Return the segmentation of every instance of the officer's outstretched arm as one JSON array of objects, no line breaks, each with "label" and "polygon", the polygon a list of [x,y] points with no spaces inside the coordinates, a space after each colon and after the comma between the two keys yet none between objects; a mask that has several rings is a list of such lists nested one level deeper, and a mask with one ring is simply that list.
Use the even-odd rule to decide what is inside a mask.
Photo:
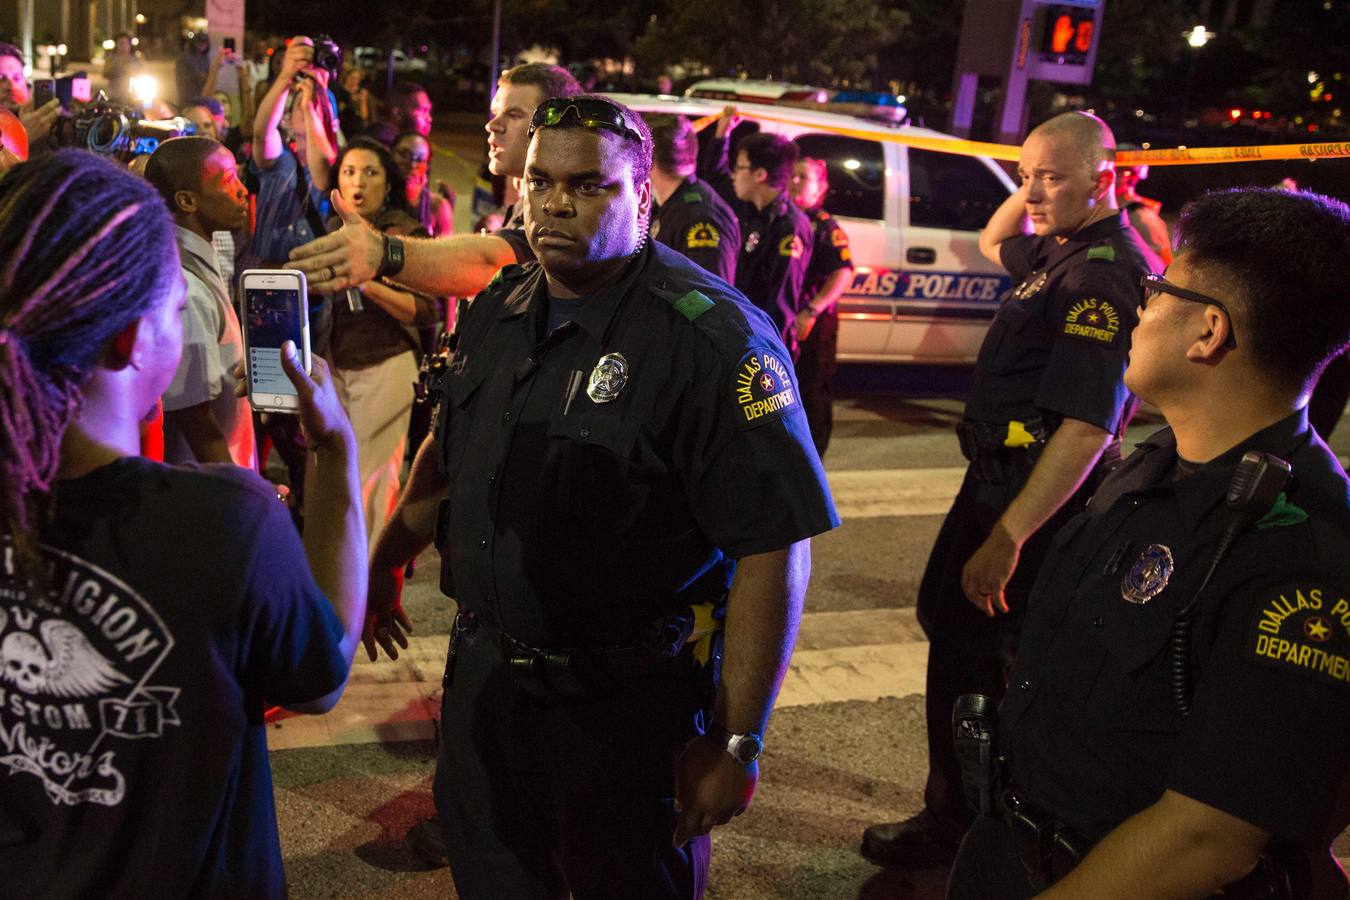
[{"label": "officer's outstretched arm", "polygon": [[377,646],[382,647],[392,660],[398,658],[398,647],[408,648],[405,632],[412,632],[412,625],[401,605],[403,574],[406,564],[429,545],[434,537],[439,503],[446,493],[447,481],[439,466],[434,432],[428,436],[419,449],[406,485],[393,514],[378,538],[371,552],[368,611],[362,639],[370,660],[375,661],[378,655]]},{"label": "officer's outstretched arm", "polygon": [[[719,725],[734,733],[763,733],[788,664],[796,637],[810,571],[810,542],[808,538],[781,550],[740,558],[727,603],[723,664],[714,717]],[[743,811],[750,803],[758,779],[758,763],[743,764],[709,740],[702,738],[690,742],[678,760],[676,776],[676,803],[680,814],[674,836],[675,846],[681,846],[689,837],[706,833]]]},{"label": "officer's outstretched arm", "polygon": [[1206,897],[1251,871],[1271,834],[1247,822],[1187,796],[1168,790],[1156,803],[1127,820],[1107,835],[1067,877],[1040,896],[1047,899],[1138,898],[1145,900]]},{"label": "officer's outstretched arm", "polygon": [[1023,234],[1026,214],[1027,187],[1025,184],[1009,196],[991,216],[984,229],[979,234],[978,245],[982,255],[995,264],[1002,265],[1000,246],[1007,239]]}]

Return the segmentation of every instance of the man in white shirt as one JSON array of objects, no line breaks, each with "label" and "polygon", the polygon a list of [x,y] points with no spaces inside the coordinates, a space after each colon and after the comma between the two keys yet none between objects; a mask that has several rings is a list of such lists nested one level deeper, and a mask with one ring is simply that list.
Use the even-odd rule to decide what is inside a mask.
[{"label": "man in white shirt", "polygon": [[165,460],[172,463],[230,462],[256,471],[257,459],[251,412],[247,400],[235,396],[232,369],[243,357],[242,330],[210,238],[213,232],[241,228],[248,216],[248,191],[239,179],[234,158],[222,144],[203,137],[182,137],[162,143],[146,167],[146,177],[165,199],[176,222],[176,237],[187,288],[186,304],[182,312],[184,348],[173,382],[163,396],[165,415]]}]

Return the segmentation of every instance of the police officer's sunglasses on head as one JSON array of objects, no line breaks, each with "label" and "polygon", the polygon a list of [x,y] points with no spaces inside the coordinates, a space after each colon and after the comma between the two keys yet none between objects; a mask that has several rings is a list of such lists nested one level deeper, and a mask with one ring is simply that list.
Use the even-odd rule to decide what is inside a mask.
[{"label": "police officer's sunglasses on head", "polygon": [[546,101],[535,109],[527,134],[531,138],[539,128],[556,126],[569,115],[573,116],[578,124],[588,129],[605,129],[641,144],[643,139],[640,133],[630,126],[621,110],[607,101],[596,99],[576,99],[554,98]]},{"label": "police officer's sunglasses on head", "polygon": [[1165,293],[1187,301],[1214,306],[1221,310],[1228,320],[1229,332],[1225,347],[1232,349],[1236,347],[1232,315],[1222,302],[1207,295],[1177,286],[1159,275],[1149,273],[1141,276],[1140,283],[1143,290],[1139,306],[1143,310],[1156,294]]}]

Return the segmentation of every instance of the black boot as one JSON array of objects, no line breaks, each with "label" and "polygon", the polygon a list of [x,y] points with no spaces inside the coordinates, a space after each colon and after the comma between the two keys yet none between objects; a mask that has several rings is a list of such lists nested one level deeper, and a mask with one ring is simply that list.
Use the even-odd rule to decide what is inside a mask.
[{"label": "black boot", "polygon": [[860,850],[861,854],[870,861],[889,868],[929,868],[952,865],[962,836],[956,829],[946,826],[926,808],[918,814],[901,822],[873,825],[865,830]]}]

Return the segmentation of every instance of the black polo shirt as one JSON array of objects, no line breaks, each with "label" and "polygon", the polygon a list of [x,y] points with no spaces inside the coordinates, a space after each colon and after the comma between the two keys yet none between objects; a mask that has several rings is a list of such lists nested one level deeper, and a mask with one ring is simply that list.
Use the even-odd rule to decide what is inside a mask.
[{"label": "black polo shirt", "polygon": [[1123,375],[1128,359],[1130,333],[1137,322],[1141,274],[1161,270],[1161,262],[1147,249],[1121,213],[1084,228],[1062,241],[1053,237],[1018,235],[1001,243],[1002,263],[1018,286],[1003,300],[981,347],[965,416],[976,421],[1002,423],[1048,413],[1054,419],[1075,418],[1119,434],[1137,405],[1124,386]]},{"label": "black polo shirt", "polygon": [[736,558],[776,550],[834,527],[838,521],[801,407],[790,361],[768,320],[725,284],[670,249],[651,241],[615,281],[586,300],[572,320],[546,335],[548,286],[539,266],[511,267],[471,305],[449,370],[439,386],[444,399],[437,434],[450,487],[448,526],[441,541],[444,590],[521,641],[552,647],[633,645],[655,616],[722,597],[729,585]]},{"label": "black polo shirt", "polygon": [[[1300,412],[1252,436],[1219,458],[1179,478],[1174,436],[1167,428],[1151,437],[1105,481],[1086,511],[1061,529],[1031,597],[1009,689],[1000,709],[1001,749],[1008,757],[1014,781],[1034,802],[1095,841],[1171,789],[1296,843],[1324,846],[1329,810],[1350,760],[1350,518],[1350,486],[1338,463]],[[1171,700],[1169,636],[1176,613],[1196,596],[1228,520],[1223,496],[1241,457],[1248,449],[1272,453],[1292,464],[1294,476],[1277,505],[1237,537],[1198,602],[1193,638],[1195,691],[1189,717],[1182,717]]]},{"label": "black polo shirt", "polygon": [[690,174],[681,184],[652,214],[651,236],[687,257],[701,267],[729,283],[734,283],[737,258],[741,243],[739,226],[734,212],[709,185]]}]

